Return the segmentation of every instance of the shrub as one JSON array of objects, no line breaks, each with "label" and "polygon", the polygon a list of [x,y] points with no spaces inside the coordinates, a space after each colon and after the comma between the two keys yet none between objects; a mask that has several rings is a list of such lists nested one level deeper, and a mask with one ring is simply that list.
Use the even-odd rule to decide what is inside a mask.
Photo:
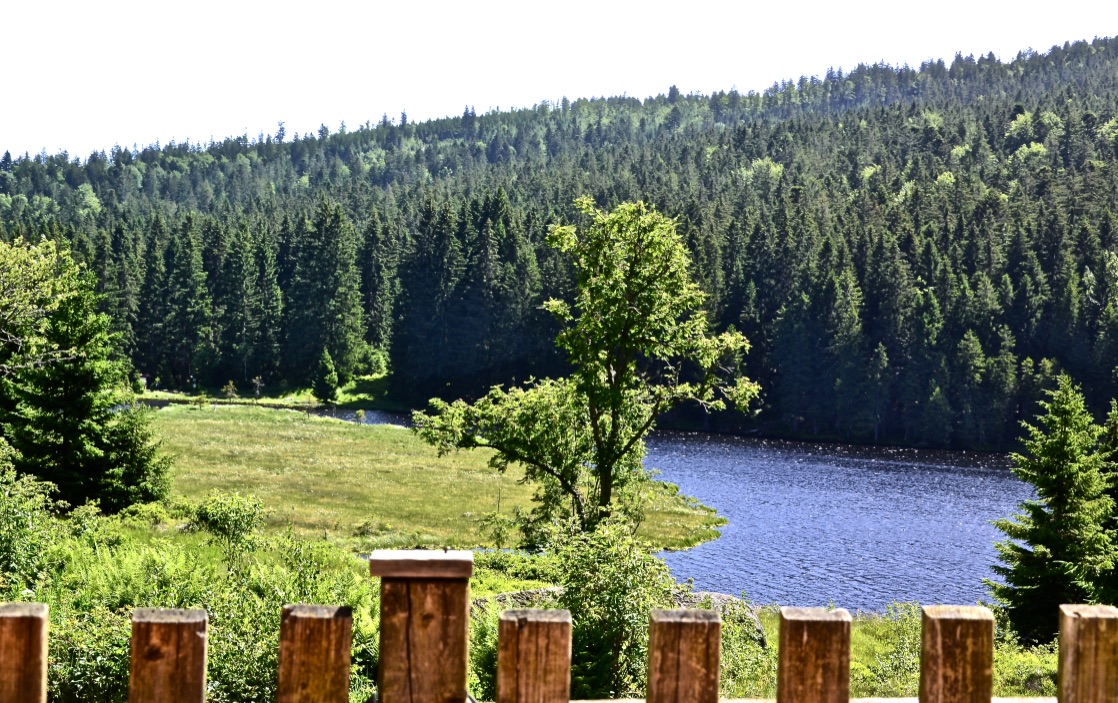
[{"label": "shrub", "polygon": [[253,549],[256,545],[255,533],[263,524],[264,510],[260,501],[254,496],[242,496],[237,493],[229,495],[213,493],[197,508],[192,525],[196,529],[202,530],[210,534],[221,548],[227,563],[232,564],[238,562],[243,554]]},{"label": "shrub", "polygon": [[722,615],[723,619],[721,645],[720,689],[722,696],[730,698],[751,698],[758,699],[775,697],[777,669],[777,649],[766,645],[763,631],[759,629],[747,605],[743,602],[731,604]]},{"label": "shrub", "polygon": [[651,554],[646,546],[635,539],[629,526],[614,520],[605,520],[593,532],[580,532],[575,524],[559,540],[556,548],[562,592],[560,606],[571,611],[573,623],[572,662],[572,698],[614,698],[642,694],[645,685],[649,614],[653,608],[669,606],[675,585],[664,562]]},{"label": "shrub", "polygon": [[22,590],[35,583],[46,568],[48,550],[52,542],[55,525],[51,515],[52,502],[49,497],[54,487],[28,476],[18,477],[11,467],[12,451],[5,441],[0,437],[0,600],[11,600]]}]

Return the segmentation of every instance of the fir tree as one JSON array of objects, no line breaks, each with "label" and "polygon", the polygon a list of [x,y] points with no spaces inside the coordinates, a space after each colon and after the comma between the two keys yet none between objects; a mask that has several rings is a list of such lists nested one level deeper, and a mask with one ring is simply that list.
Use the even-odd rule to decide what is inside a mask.
[{"label": "fir tree", "polygon": [[1045,413],[1037,426],[1026,424],[1025,454],[1013,454],[1015,475],[1035,487],[1037,498],[1021,503],[1021,513],[994,523],[1009,539],[996,544],[1000,564],[993,568],[1005,583],[986,582],[995,598],[1002,604],[1016,633],[1026,642],[1050,642],[1057,634],[1059,604],[1098,602],[1104,582],[1113,568],[1114,544],[1105,529],[1113,519],[1114,503],[1109,495],[1104,452],[1100,450],[1101,427],[1094,423],[1081,393],[1068,376],[1061,375],[1056,390],[1048,392],[1049,400],[1040,403]]}]

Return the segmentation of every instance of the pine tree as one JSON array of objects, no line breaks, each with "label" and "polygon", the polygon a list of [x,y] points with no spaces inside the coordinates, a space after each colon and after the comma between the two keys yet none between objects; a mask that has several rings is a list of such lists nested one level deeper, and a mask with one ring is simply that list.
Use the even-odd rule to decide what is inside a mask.
[{"label": "pine tree", "polygon": [[986,582],[995,598],[1002,603],[1016,633],[1026,642],[1050,642],[1057,634],[1059,604],[1097,602],[1105,579],[1113,569],[1114,545],[1106,530],[1114,516],[1114,502],[1108,495],[1105,456],[1099,445],[1103,429],[1094,423],[1081,393],[1068,376],[1060,376],[1057,389],[1048,393],[1049,400],[1040,403],[1044,413],[1037,426],[1026,424],[1025,454],[1013,454],[1014,474],[1034,487],[1038,498],[1022,502],[1020,513],[993,523],[1010,539],[996,544],[1000,564],[993,568],[1005,583]]}]

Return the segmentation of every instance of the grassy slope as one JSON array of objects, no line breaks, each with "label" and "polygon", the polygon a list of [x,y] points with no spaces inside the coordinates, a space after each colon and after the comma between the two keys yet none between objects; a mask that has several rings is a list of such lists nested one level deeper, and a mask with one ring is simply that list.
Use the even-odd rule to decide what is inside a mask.
[{"label": "grassy slope", "polygon": [[[268,523],[275,527],[293,526],[298,531],[324,533],[355,548],[430,546],[483,546],[489,543],[479,524],[480,515],[496,510],[499,494],[502,514],[510,514],[515,506],[529,508],[531,488],[518,483],[519,473],[499,474],[486,466],[487,455],[479,451],[458,453],[442,458],[408,431],[396,427],[359,425],[307,415],[301,412],[237,406],[169,407],[155,414],[155,425],[168,450],[178,456],[173,473],[174,496],[196,501],[212,489],[256,494],[271,512]],[[681,548],[715,537],[719,517],[666,490],[658,496],[641,533],[663,547]]]}]

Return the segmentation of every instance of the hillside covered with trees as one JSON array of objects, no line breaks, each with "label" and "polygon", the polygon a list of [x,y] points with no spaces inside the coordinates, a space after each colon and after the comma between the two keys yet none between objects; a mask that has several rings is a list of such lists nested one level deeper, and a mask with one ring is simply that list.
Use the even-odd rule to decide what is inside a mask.
[{"label": "hillside covered with trees", "polygon": [[219,143],[156,145],[77,157],[64,153],[0,157],[0,238],[62,241],[93,272],[122,357],[161,387],[310,381],[326,350],[342,380],[389,363],[394,397],[419,406],[432,396],[477,398],[491,386],[566,373],[565,360],[552,344],[558,330],[542,301],[572,298],[572,262],[544,242],[551,224],[583,224],[574,200],[587,194],[602,208],[641,199],[679,220],[715,331],[735,328],[751,341],[745,372],[764,389],[758,417],[725,414],[711,419],[712,426],[800,436],[972,448],[1005,448],[1061,370],[1080,382],[1097,412],[1118,390],[1118,39],[1095,39],[1001,61],[992,56],[926,63],[918,68],[870,65],[777,84],[762,93],[633,97],[567,100],[520,110],[412,123],[404,116],[333,133],[244,136]]}]

